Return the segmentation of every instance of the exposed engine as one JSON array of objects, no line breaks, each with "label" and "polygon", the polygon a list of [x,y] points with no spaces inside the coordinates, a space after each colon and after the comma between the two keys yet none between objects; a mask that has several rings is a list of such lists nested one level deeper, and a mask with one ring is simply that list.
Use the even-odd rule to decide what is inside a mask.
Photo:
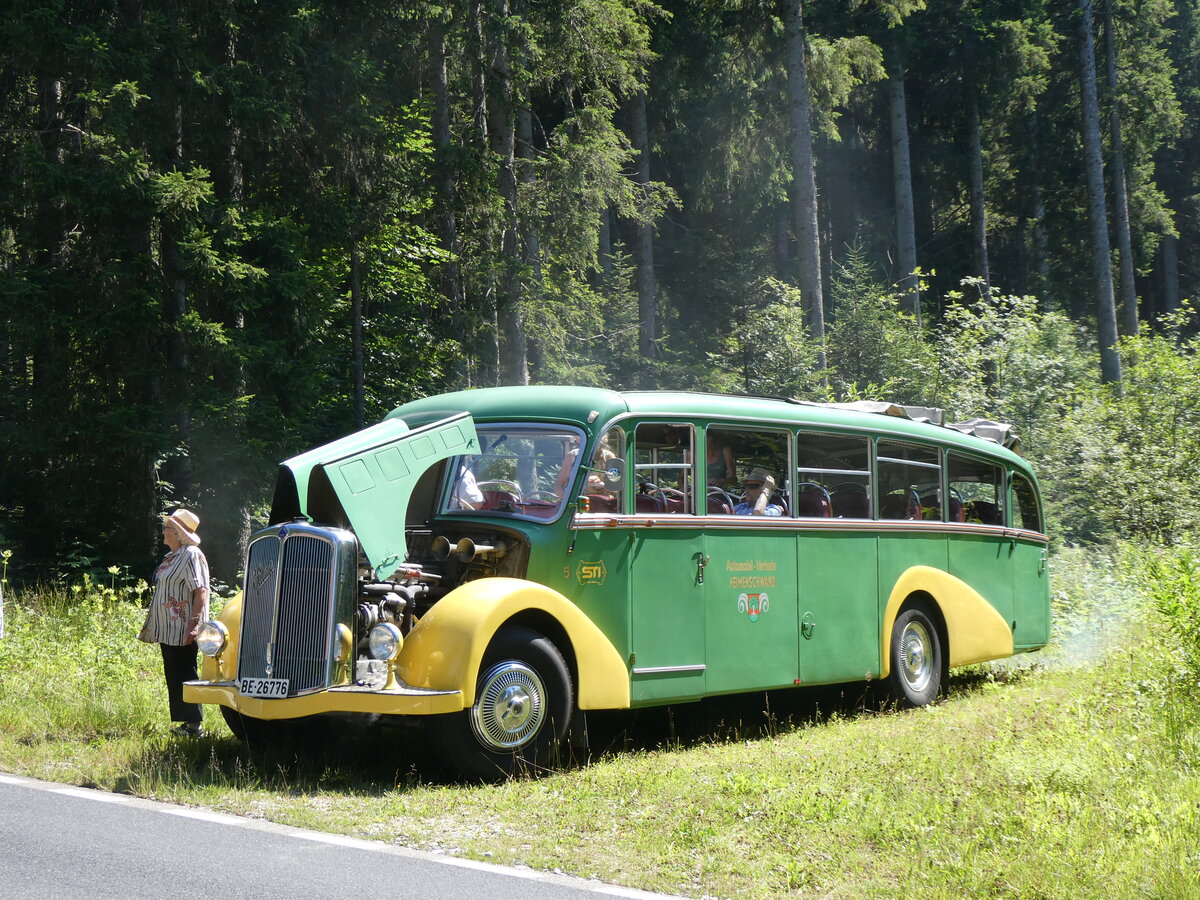
[{"label": "exposed engine", "polygon": [[364,686],[381,687],[386,679],[386,665],[371,657],[368,641],[372,628],[382,623],[393,623],[406,637],[416,621],[444,596],[460,585],[477,579],[501,575],[519,577],[524,576],[529,548],[518,533],[507,534],[472,530],[469,534],[461,532],[443,533],[417,531],[408,533],[409,558],[415,561],[400,566],[389,581],[377,581],[369,564],[360,553],[358,597],[354,625],[355,647],[355,681]]}]

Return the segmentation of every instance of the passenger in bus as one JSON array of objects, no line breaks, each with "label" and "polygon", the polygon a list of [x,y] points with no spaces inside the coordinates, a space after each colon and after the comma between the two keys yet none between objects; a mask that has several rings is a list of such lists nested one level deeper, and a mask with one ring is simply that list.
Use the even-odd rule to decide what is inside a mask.
[{"label": "passenger in bus", "polygon": [[615,481],[610,484],[608,471],[618,457],[616,452],[611,448],[614,431],[610,431],[594,451],[587,473],[584,490],[589,502],[591,512],[616,512],[619,505],[618,488],[614,489]]},{"label": "passenger in bus", "polygon": [[575,463],[581,451],[578,441],[574,440],[567,447],[554,484],[553,493],[560,498],[566,493],[567,487],[575,468]]},{"label": "passenger in bus", "polygon": [[461,466],[452,493],[452,508],[476,510],[482,507],[484,500],[484,495],[478,486],[476,478],[472,470],[464,460]]},{"label": "passenger in bus", "polygon": [[774,477],[763,468],[757,467],[744,479],[744,499],[733,508],[734,515],[754,515],[779,517],[783,515],[783,508],[777,504],[770,502],[770,497],[775,487]]},{"label": "passenger in bus", "polygon": [[709,485],[726,487],[736,483],[735,463],[732,450],[719,433],[710,431],[707,436],[706,459],[707,481]]}]

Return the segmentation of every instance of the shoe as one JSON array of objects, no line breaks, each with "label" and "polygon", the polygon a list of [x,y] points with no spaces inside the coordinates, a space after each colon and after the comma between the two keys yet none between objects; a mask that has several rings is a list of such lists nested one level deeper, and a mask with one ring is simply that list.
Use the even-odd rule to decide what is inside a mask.
[{"label": "shoe", "polygon": [[200,737],[205,733],[201,723],[196,722],[194,723],[180,723],[171,729],[171,733],[175,735],[187,737]]}]

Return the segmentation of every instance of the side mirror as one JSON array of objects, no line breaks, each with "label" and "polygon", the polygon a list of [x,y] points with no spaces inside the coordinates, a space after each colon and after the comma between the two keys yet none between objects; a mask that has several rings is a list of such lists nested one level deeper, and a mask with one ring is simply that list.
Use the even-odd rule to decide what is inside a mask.
[{"label": "side mirror", "polygon": [[605,483],[610,488],[617,489],[623,484],[625,475],[625,463],[623,459],[617,458],[612,458],[606,462],[606,466],[603,471],[603,475]]}]

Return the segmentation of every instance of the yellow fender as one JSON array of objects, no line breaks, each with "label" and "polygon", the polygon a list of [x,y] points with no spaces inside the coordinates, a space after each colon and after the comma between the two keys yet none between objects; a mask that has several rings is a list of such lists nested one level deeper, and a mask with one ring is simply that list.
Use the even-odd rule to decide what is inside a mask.
[{"label": "yellow fender", "polygon": [[216,619],[229,630],[229,643],[221,654],[219,660],[202,655],[199,679],[207,681],[224,681],[236,679],[237,670],[238,646],[240,638],[240,626],[243,592],[239,590],[227,601]]},{"label": "yellow fender", "polygon": [[573,645],[578,671],[577,700],[579,709],[628,708],[631,701],[629,672],[621,655],[599,628],[562,594],[537,583],[514,578],[492,577],[466,583],[439,600],[417,623],[406,638],[396,664],[400,679],[413,687],[461,691],[464,708],[473,705],[477,674],[485,651],[496,631],[509,619],[526,610],[545,611],[561,625]]},{"label": "yellow fender", "polygon": [[893,626],[902,604],[914,593],[922,592],[931,596],[944,617],[949,645],[949,666],[953,667],[1010,656],[1014,649],[1012,632],[1007,622],[986,599],[966,583],[942,570],[927,566],[914,566],[904,572],[893,587],[885,611],[881,633],[882,678],[887,678],[890,672],[890,643]]}]

